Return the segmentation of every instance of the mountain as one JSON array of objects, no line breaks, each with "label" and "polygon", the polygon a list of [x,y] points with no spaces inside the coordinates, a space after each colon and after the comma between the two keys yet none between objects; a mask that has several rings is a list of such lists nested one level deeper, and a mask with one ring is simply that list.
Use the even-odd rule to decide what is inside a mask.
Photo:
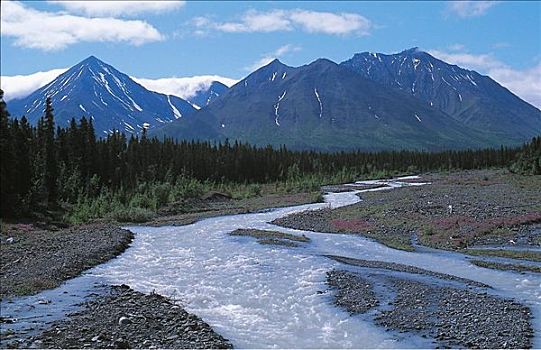
[{"label": "mountain", "polygon": [[17,117],[25,115],[34,125],[43,114],[46,97],[51,97],[54,110],[55,119],[58,125],[67,126],[72,118],[78,119],[84,116],[93,120],[94,127],[98,136],[109,133],[114,129],[129,133],[138,133],[144,126],[151,128],[173,121],[197,111],[190,103],[178,97],[150,91],[134,81],[128,76],[93,56],[91,56],[71,68],[51,82],[24,98],[10,101],[8,107],[12,116]]},{"label": "mountain", "polygon": [[399,53],[389,55],[365,52],[356,54],[350,59],[339,64],[357,73],[362,77],[381,84],[387,88],[397,89],[402,91],[464,123],[467,127],[479,130],[492,139],[498,139],[505,144],[519,144],[541,133],[541,111],[518,97],[489,77],[470,70],[446,63],[417,48],[413,48]]},{"label": "mountain", "polygon": [[198,90],[194,96],[188,99],[191,104],[196,108],[199,109],[208,105],[218,98],[218,97],[226,92],[229,88],[224,84],[218,81],[212,81],[209,87],[202,90]]},{"label": "mountain", "polygon": [[315,149],[329,151],[356,149],[372,150],[393,149],[414,149],[437,150],[453,148],[477,147],[500,144],[485,138],[482,133],[468,130],[463,124],[437,109],[398,89],[390,89],[378,83],[353,73],[347,68],[325,59],[320,59],[301,67],[289,67],[276,60],[259,69],[233,86],[216,101],[196,113],[194,117],[176,121],[153,131],[153,135],[162,136],[166,135],[179,139],[238,140],[263,146],[269,144],[276,146],[284,144],[293,149]]}]

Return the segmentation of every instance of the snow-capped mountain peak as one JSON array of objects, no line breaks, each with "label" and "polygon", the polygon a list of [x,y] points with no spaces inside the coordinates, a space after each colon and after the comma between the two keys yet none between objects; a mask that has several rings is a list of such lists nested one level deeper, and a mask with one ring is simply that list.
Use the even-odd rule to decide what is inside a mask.
[{"label": "snow-capped mountain peak", "polygon": [[158,93],[150,91],[134,81],[130,77],[95,57],[90,56],[65,72],[49,83],[23,99],[10,101],[10,109],[14,116],[26,115],[30,122],[35,122],[42,115],[46,98],[50,96],[54,108],[57,122],[61,125],[67,125],[72,118],[80,118],[84,116],[93,120],[96,131],[102,135],[109,133],[114,129],[130,133],[140,132],[146,124],[151,128],[174,120],[194,112],[195,108],[188,102],[178,97]]}]

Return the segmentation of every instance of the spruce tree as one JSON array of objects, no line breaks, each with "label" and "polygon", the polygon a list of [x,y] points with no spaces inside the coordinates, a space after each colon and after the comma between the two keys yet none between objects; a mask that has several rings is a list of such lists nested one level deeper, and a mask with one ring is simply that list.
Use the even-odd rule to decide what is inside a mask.
[{"label": "spruce tree", "polygon": [[58,174],[58,165],[56,159],[55,130],[53,110],[51,98],[47,97],[46,101],[44,135],[44,158],[45,168],[44,181],[47,191],[48,196],[47,201],[49,207],[53,207],[57,204],[58,192],[57,180]]},{"label": "spruce tree", "polygon": [[9,114],[7,110],[6,104],[3,99],[4,92],[0,88],[0,158],[1,156],[0,183],[1,209],[2,217],[13,215],[16,210],[16,206],[18,199],[16,195],[14,183],[15,179],[14,169],[13,166],[16,158],[15,157],[13,145],[13,139],[10,131],[9,118]]}]

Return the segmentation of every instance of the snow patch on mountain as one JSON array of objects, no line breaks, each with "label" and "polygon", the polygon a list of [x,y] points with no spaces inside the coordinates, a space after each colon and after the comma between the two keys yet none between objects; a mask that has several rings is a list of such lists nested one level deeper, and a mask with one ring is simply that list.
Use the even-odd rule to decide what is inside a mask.
[{"label": "snow patch on mountain", "polygon": [[182,115],[178,109],[171,103],[171,96],[169,95],[167,95],[167,99],[170,106],[174,114],[176,119],[178,119],[182,117]]},{"label": "snow patch on mountain", "polygon": [[319,116],[319,118],[322,118],[323,107],[322,104],[319,93],[318,94],[317,88],[314,88],[314,92],[317,100],[319,104],[320,111]]},{"label": "snow patch on mountain", "polygon": [[278,118],[279,120],[279,116],[278,109],[279,111],[280,102],[285,96],[287,92],[288,91],[284,91],[278,98],[278,100],[276,104],[274,105],[275,113],[275,123],[277,126],[281,126],[280,125]]}]

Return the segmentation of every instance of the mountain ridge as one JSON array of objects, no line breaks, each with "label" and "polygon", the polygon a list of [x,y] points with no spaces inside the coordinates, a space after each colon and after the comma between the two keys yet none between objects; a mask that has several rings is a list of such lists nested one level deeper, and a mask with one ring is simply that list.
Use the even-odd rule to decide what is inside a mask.
[{"label": "mountain ridge", "polygon": [[270,144],[274,146],[284,145],[294,149],[314,149],[333,151],[359,148],[367,150],[398,149],[412,148],[430,150],[448,148],[480,147],[484,144],[497,145],[479,134],[462,130],[462,125],[443,113],[398,90],[387,90],[377,83],[352,74],[350,70],[326,59],[320,59],[299,67],[290,67],[277,60],[272,61],[249,75],[238,83],[231,87],[229,91],[211,105],[201,110],[190,120],[178,121],[153,131],[153,135],[187,139],[220,140],[233,139],[263,146]]},{"label": "mountain ridge", "polygon": [[416,98],[433,106],[462,122],[467,126],[499,137],[512,143],[520,143],[536,135],[541,129],[541,111],[537,108],[524,101],[507,89],[489,77],[472,70],[465,69],[445,62],[416,47],[394,54],[386,54],[365,52],[354,54],[352,58],[342,62],[340,64],[363,77],[377,82],[388,88],[397,89],[408,93]]}]

